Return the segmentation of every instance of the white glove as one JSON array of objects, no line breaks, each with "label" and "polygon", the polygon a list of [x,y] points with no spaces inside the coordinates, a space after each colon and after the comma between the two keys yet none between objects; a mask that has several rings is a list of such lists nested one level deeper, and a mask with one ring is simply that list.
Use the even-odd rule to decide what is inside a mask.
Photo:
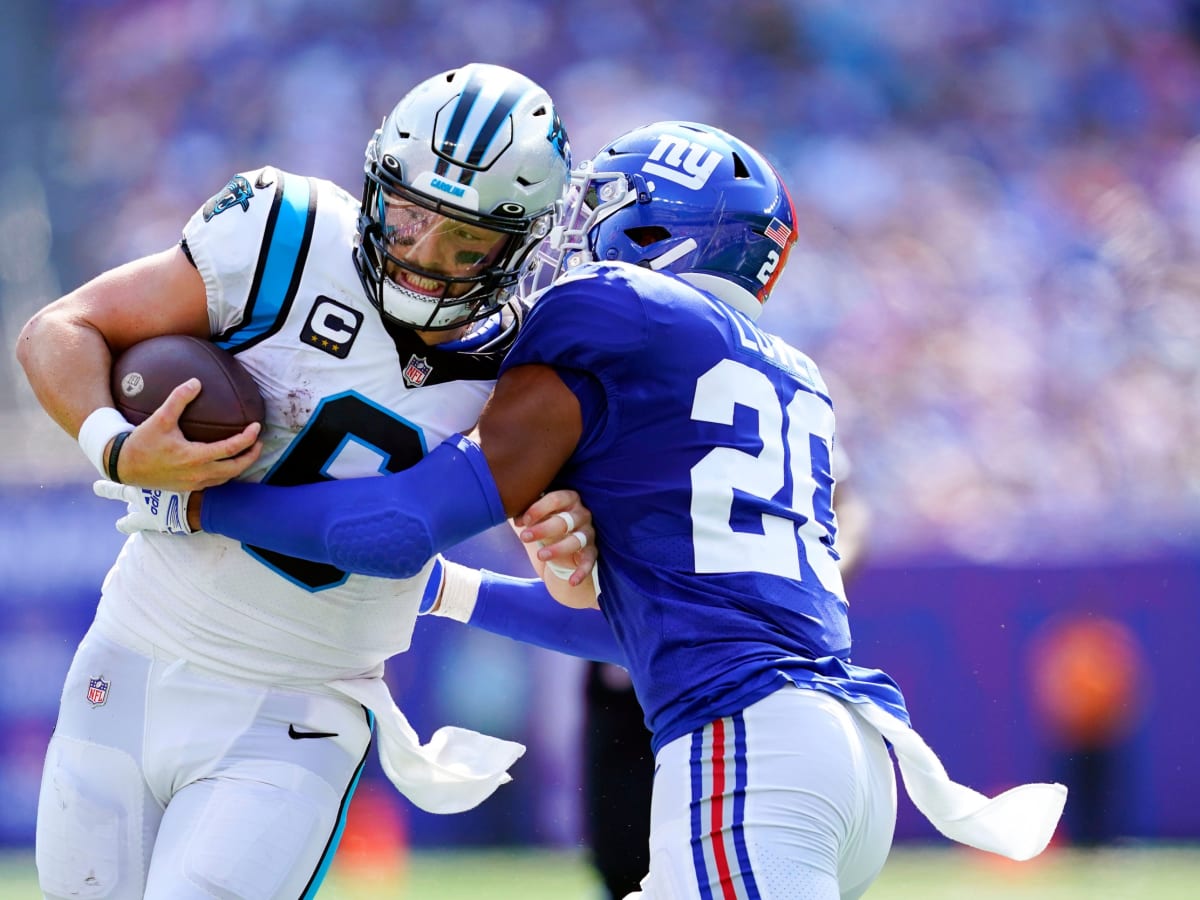
[{"label": "white glove", "polygon": [[187,506],[190,492],[176,492],[125,485],[106,480],[99,480],[93,483],[93,492],[100,498],[127,502],[127,513],[115,523],[117,530],[127,535],[143,531],[185,535],[193,533],[187,522]]}]

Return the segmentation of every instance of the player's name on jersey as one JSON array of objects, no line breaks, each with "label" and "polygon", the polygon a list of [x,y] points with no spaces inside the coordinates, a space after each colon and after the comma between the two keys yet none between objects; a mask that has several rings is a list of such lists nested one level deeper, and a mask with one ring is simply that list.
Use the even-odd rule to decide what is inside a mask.
[{"label": "player's name on jersey", "polygon": [[746,319],[721,303],[705,298],[709,305],[732,324],[737,333],[740,347],[790,372],[815,391],[825,394],[825,386],[815,366],[809,358],[779,338],[752,327]]}]

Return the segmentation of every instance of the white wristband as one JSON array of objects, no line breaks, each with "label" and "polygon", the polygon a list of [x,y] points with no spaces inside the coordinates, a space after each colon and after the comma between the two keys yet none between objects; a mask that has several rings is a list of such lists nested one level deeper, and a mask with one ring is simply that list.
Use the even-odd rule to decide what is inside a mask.
[{"label": "white wristband", "polygon": [[111,407],[100,407],[93,411],[84,421],[79,431],[78,442],[86,457],[97,469],[103,479],[110,479],[110,474],[107,470],[105,454],[106,447],[116,435],[134,430],[134,426],[126,420],[119,411]]},{"label": "white wristband", "polygon": [[444,559],[443,566],[443,583],[440,604],[433,614],[437,616],[446,617],[464,623],[469,623],[476,604],[481,584],[481,574],[479,570],[460,565]]}]

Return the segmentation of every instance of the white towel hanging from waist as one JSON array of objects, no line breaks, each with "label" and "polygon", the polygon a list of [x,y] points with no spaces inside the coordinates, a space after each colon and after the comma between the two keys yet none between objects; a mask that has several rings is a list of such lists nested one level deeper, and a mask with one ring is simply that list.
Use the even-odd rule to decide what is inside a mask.
[{"label": "white towel hanging from waist", "polygon": [[418,807],[432,813],[457,813],[473,808],[492,794],[499,786],[512,780],[506,770],[526,751],[524,745],[453,726],[439,728],[427,744],[421,744],[419,736],[395,703],[383,678],[364,678],[329,682],[328,686],[353,699],[375,713],[378,730],[378,751],[384,772],[399,791]]},{"label": "white towel hanging from waist", "polygon": [[1020,861],[1035,857],[1045,849],[1053,835],[1065,806],[1067,787],[1057,783],[1034,783],[1017,786],[991,798],[951,780],[938,757],[916,731],[882,709],[868,702],[846,704],[892,744],[907,792],[917,809],[945,836],[958,842]]}]

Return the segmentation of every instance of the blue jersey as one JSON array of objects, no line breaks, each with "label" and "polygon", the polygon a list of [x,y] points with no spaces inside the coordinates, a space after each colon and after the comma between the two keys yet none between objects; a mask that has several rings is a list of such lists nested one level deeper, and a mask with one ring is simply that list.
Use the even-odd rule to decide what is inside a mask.
[{"label": "blue jersey", "polygon": [[580,400],[584,424],[581,441],[559,477],[559,486],[575,488],[594,515],[598,539],[600,604],[628,658],[630,672],[657,749],[677,737],[753,703],[788,681],[833,693],[847,700],[875,702],[907,722],[902,695],[886,674],[851,665],[847,604],[837,563],[830,460],[835,420],[825,385],[813,361],[781,340],[760,330],[746,317],[676,277],[621,263],[590,265],[556,283],[536,302],[503,367],[534,363],[553,366]]}]

